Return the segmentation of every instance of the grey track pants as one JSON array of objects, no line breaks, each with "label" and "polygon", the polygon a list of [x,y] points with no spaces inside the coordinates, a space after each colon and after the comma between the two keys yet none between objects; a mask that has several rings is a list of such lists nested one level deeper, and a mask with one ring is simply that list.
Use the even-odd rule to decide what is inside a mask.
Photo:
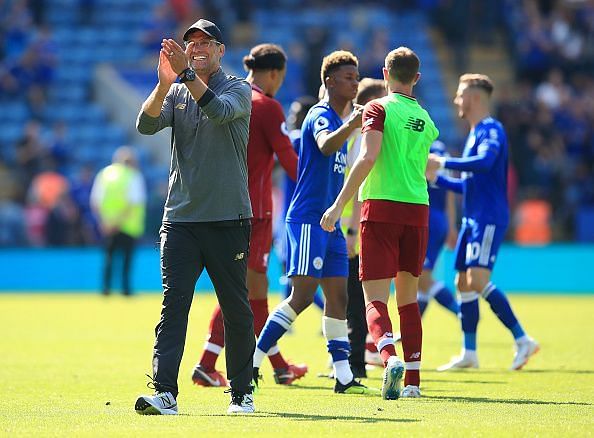
[{"label": "grey track pants", "polygon": [[255,343],[253,316],[249,303],[246,279],[250,232],[250,220],[231,221],[200,223],[163,223],[160,233],[161,270],[164,296],[160,320],[155,329],[156,338],[153,357],[153,377],[157,391],[170,391],[177,397],[178,389],[177,380],[185,343],[189,311],[193,299],[195,283],[205,268],[212,281],[224,318],[227,374],[232,389],[244,392],[249,391],[251,381]]}]

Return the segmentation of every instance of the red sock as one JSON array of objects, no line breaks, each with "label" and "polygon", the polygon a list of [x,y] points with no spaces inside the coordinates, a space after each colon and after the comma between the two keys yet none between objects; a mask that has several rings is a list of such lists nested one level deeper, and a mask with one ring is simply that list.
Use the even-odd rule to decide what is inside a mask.
[{"label": "red sock", "polygon": [[404,357],[406,367],[406,371],[404,384],[419,386],[420,382],[420,371],[422,343],[422,329],[421,318],[418,304],[416,302],[398,308],[400,319],[400,327]]},{"label": "red sock", "polygon": [[[268,318],[268,303],[266,297],[265,299],[253,300],[249,300],[254,317],[254,328],[256,336],[259,336]],[[284,368],[288,368],[288,364],[279,352],[268,356],[272,366],[275,369]]]},{"label": "red sock", "polygon": [[200,363],[207,373],[215,370],[216,362],[221,351],[224,346],[224,325],[223,316],[220,307],[217,305],[214,310],[210,320],[209,332]]},{"label": "red sock", "polygon": [[396,352],[393,341],[393,335],[391,322],[386,304],[380,301],[373,301],[366,306],[366,318],[369,332],[371,335],[385,365],[390,356],[396,356]]}]

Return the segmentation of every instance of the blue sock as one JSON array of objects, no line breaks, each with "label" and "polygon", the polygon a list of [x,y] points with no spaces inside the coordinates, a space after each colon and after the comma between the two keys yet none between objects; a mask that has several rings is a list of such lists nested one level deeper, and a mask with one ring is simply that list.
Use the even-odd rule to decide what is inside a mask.
[{"label": "blue sock", "polygon": [[417,301],[419,308],[420,314],[422,317],[424,313],[428,305],[428,304],[430,297],[427,293],[418,292],[417,295]]},{"label": "blue sock", "polygon": [[263,329],[257,341],[257,348],[254,357],[254,367],[260,367],[263,358],[266,354],[278,341],[290,327],[297,315],[294,311],[286,302],[282,302],[269,316]]},{"label": "blue sock", "polygon": [[320,291],[319,288],[316,292],[316,293],[314,296],[314,303],[319,309],[323,310],[324,308],[325,303],[323,295]]},{"label": "blue sock", "polygon": [[344,340],[330,339],[327,343],[327,349],[332,357],[333,362],[348,361],[348,357],[350,353],[350,345],[347,339],[345,342]]},{"label": "blue sock", "polygon": [[516,340],[526,335],[525,332],[515,316],[506,295],[492,283],[488,283],[482,292],[483,298],[489,303],[492,310],[500,320],[512,333]]},{"label": "blue sock", "polygon": [[433,297],[436,301],[444,307],[449,310],[456,315],[460,312],[460,307],[453,294],[449,288],[447,288],[443,282],[436,282],[429,291],[429,295]]},{"label": "blue sock", "polygon": [[476,335],[479,318],[479,309],[478,294],[474,291],[469,293],[461,293],[460,306],[461,324],[464,337],[464,349],[476,351]]}]

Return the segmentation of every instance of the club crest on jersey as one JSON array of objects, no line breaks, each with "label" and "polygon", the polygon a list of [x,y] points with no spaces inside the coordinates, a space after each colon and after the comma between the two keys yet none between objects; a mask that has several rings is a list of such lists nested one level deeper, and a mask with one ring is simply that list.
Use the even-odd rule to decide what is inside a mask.
[{"label": "club crest on jersey", "polygon": [[328,127],[330,123],[329,124],[329,120],[324,117],[320,117],[316,119],[315,124],[316,128],[321,129]]},{"label": "club crest on jersey", "polygon": [[323,260],[322,258],[318,256],[313,259],[313,265],[316,270],[318,270],[322,269],[323,265]]}]

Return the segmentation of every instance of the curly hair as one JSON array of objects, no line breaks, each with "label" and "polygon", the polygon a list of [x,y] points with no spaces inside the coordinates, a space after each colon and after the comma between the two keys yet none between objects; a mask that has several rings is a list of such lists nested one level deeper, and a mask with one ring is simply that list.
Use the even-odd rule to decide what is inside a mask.
[{"label": "curly hair", "polygon": [[321,69],[321,80],[324,85],[327,77],[339,68],[346,65],[350,65],[358,67],[358,61],[357,57],[348,51],[341,50],[335,51],[323,58]]}]

